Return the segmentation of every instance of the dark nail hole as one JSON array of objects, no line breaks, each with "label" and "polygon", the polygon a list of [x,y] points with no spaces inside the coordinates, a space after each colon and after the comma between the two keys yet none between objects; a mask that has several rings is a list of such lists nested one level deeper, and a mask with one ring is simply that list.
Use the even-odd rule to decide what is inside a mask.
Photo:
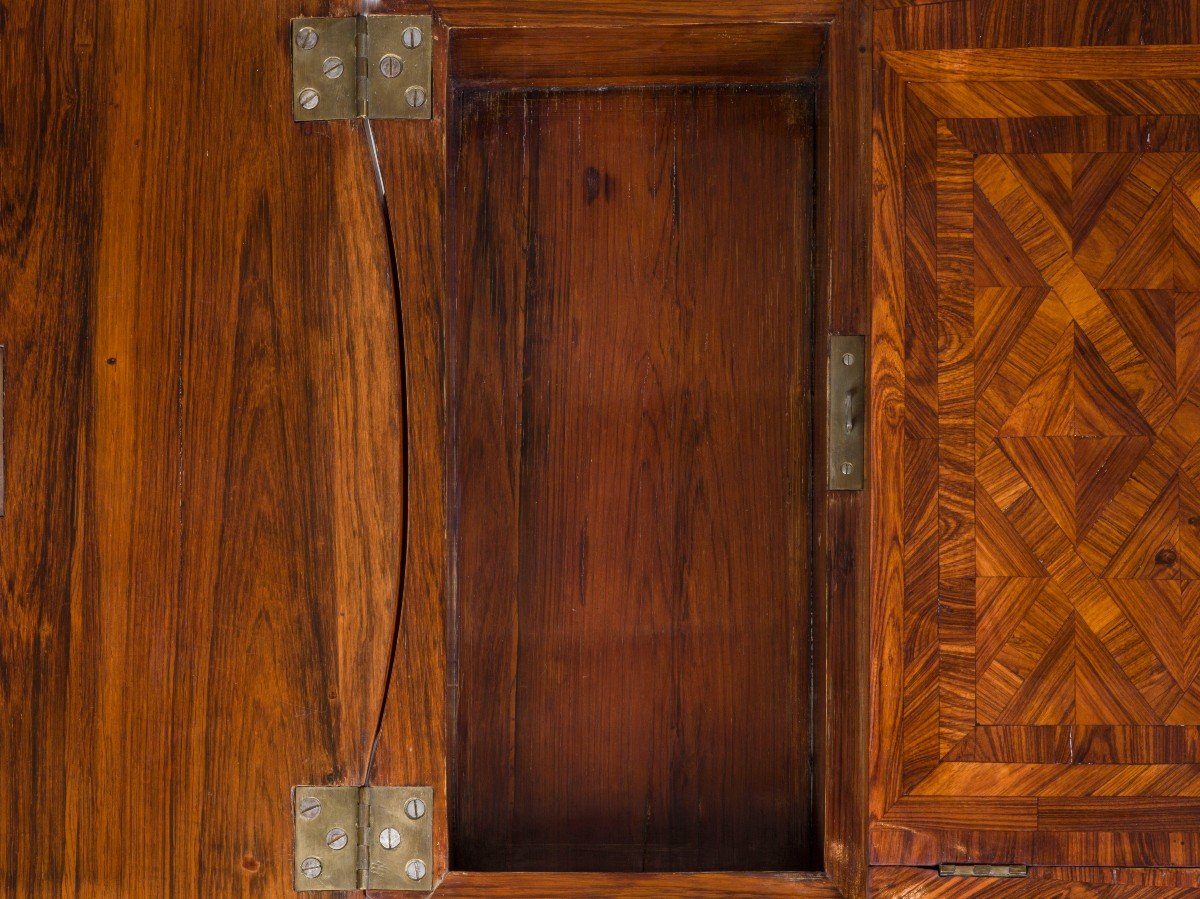
[{"label": "dark nail hole", "polygon": [[1177,558],[1177,554],[1171,549],[1162,549],[1156,554],[1155,559],[1156,562],[1161,565],[1170,565],[1174,564]]},{"label": "dark nail hole", "polygon": [[115,365],[117,361],[117,359],[113,357],[111,357],[107,359],[107,364],[110,365]]}]

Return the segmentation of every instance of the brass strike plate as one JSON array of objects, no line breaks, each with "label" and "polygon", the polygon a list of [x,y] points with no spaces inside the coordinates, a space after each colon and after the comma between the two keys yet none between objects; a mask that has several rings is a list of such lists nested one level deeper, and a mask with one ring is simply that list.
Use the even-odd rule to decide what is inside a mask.
[{"label": "brass strike plate", "polygon": [[867,412],[865,382],[865,338],[860,335],[848,336],[836,335],[830,337],[828,392],[828,489],[833,490],[860,490],[864,488],[865,472],[865,428]]},{"label": "brass strike plate", "polygon": [[432,115],[432,18],[427,15],[361,15],[353,17],[310,17],[291,20],[292,85],[293,116],[295,121],[329,121],[364,117],[372,119],[430,119]]},{"label": "brass strike plate", "polygon": [[426,787],[297,786],[292,792],[295,829],[294,886],[297,892],[370,889],[427,892],[433,889],[433,788]]},{"label": "brass strike plate", "polygon": [[1028,876],[1028,869],[1026,865],[1020,864],[956,864],[944,863],[939,866],[939,876],[946,877],[984,877],[1007,878],[1023,878]]}]

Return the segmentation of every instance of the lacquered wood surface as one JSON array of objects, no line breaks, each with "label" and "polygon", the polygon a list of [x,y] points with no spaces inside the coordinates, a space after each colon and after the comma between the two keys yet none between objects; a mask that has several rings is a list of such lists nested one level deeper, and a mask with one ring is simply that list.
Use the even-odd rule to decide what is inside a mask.
[{"label": "lacquered wood surface", "polygon": [[453,349],[459,579],[457,794],[452,821],[452,865],[470,870],[801,870],[811,865],[809,525],[811,98],[799,89],[751,91],[725,88],[553,94],[473,93],[463,98],[452,184],[455,209]]},{"label": "lacquered wood surface", "polygon": [[1027,878],[1002,879],[992,878],[939,877],[935,870],[924,868],[875,867],[871,871],[871,895],[883,899],[972,899],[979,896],[988,899],[1113,899],[1190,899],[1200,893],[1200,871],[1184,868],[1162,868],[1158,869],[1041,867],[1031,868]]},{"label": "lacquered wood surface", "polygon": [[687,874],[582,874],[484,873],[451,872],[435,895],[449,899],[485,899],[489,897],[538,897],[542,899],[605,899],[612,897],[628,899],[732,899],[739,897],[837,897],[842,895],[824,874],[733,874],[729,873]]},{"label": "lacquered wood surface", "polygon": [[948,861],[1190,866],[1200,854],[1200,830],[1194,817],[1197,662],[1195,447],[1200,443],[1194,321],[1200,314],[1200,161],[1194,79],[1181,48],[1091,49],[1076,70],[1056,50],[975,48],[1096,43],[1095,27],[1113,42],[1137,43],[1148,33],[1187,41],[1187,21],[1170,28],[1132,4],[1057,4],[1058,19],[984,14],[982,4],[953,3],[878,12],[875,251],[875,452],[898,460],[877,470],[874,501],[874,734],[872,781],[872,858],[877,864],[927,864]]},{"label": "lacquered wood surface", "polygon": [[508,27],[454,29],[450,54],[452,78],[457,86],[544,86],[548,87],[685,84],[692,83],[732,84],[787,83],[812,79],[818,74],[825,52],[827,28],[819,24],[774,23],[733,23],[644,27],[567,27],[515,29]]},{"label": "lacquered wood surface", "polygon": [[6,510],[0,522],[0,786],[2,792],[0,894],[23,897],[288,895],[292,880],[291,786],[303,783],[362,783],[379,713],[397,595],[403,439],[392,290],[380,214],[362,131],[352,125],[296,127],[289,109],[288,19],[323,6],[273,2],[188,4],[59,2],[6,4],[0,23],[5,49],[0,218],[0,341],[6,348]]}]

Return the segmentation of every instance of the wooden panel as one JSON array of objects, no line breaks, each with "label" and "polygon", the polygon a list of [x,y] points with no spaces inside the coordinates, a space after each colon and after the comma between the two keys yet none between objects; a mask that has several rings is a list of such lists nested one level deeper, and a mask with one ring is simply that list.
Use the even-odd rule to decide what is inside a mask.
[{"label": "wooden panel", "polygon": [[608,899],[615,896],[624,899],[730,899],[734,897],[838,897],[842,895],[824,875],[808,874],[558,874],[501,873],[497,874],[452,872],[442,884],[436,895],[450,899],[484,899],[488,897],[523,897],[536,896],[542,899]]},{"label": "wooden panel", "polygon": [[[875,481],[873,861],[880,864],[932,864],[942,861],[1185,866],[1195,864],[1200,826],[1188,810],[1198,775],[1191,757],[1200,696],[1197,455],[1200,451],[1200,373],[1195,364],[1200,304],[1200,155],[1195,151],[1197,75],[1183,48],[1084,50],[939,48],[1088,40],[1027,16],[1030,32],[1003,34],[977,3],[895,10],[881,17],[876,146],[875,451],[901,460]],[[968,821],[953,811],[974,799],[978,814]],[[938,48],[892,54],[890,46]]]},{"label": "wooden panel", "polygon": [[402,438],[393,295],[381,220],[362,131],[347,125],[295,127],[288,108],[288,18],[323,7],[299,3],[115,4],[80,2],[5,4],[4,167],[0,182],[0,340],[7,346],[7,508],[0,525],[0,753],[4,801],[0,835],[8,849],[0,893],[24,897],[285,895],[292,883],[291,786],[298,783],[361,783],[381,703],[398,587]]},{"label": "wooden panel", "polygon": [[1200,876],[1195,869],[1056,868],[1052,867],[1031,868],[1027,879],[1004,879],[939,877],[936,871],[925,868],[876,867],[871,870],[871,895],[883,899],[970,899],[974,897],[1026,899],[1190,899],[1200,888]]},{"label": "wooden panel", "polygon": [[[561,25],[614,26],[688,25],[707,23],[780,22],[808,22],[829,23],[844,6],[844,0],[743,0],[736,4],[697,4],[692,0],[656,0],[651,4],[628,0],[496,0],[434,0],[432,5],[437,14],[451,27],[540,27]],[[388,9],[402,6],[402,0],[388,0]]]},{"label": "wooden panel", "polygon": [[812,129],[810,96],[793,90],[683,89],[592,94],[470,94],[464,98],[453,179],[456,300],[453,348],[459,578],[460,676],[454,866],[470,869],[633,870],[802,869],[811,864],[809,738],[809,227]]},{"label": "wooden panel", "polygon": [[610,28],[561,27],[514,30],[510,28],[454,29],[451,51],[451,76],[457,85],[547,86],[551,87],[635,84],[792,82],[814,77],[823,56],[826,29],[816,24],[733,24]]}]

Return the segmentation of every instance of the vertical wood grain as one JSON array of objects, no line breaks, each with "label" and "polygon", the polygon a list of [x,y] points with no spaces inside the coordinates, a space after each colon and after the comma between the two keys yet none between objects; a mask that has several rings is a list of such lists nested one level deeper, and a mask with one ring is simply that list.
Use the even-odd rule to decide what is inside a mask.
[{"label": "vertical wood grain", "polygon": [[811,105],[793,92],[682,89],[595,94],[472,94],[465,99],[456,166],[456,407],[461,491],[459,758],[455,866],[478,868],[639,870],[805,867],[808,863],[808,592],[809,346],[807,280]]},{"label": "vertical wood grain", "polygon": [[5,808],[0,835],[13,854],[0,876],[6,895],[51,896],[284,894],[292,882],[290,787],[296,783],[362,783],[383,690],[391,634],[376,627],[396,609],[402,449],[394,306],[379,206],[361,136],[351,126],[296,126],[289,120],[288,18],[337,9],[296,3],[176,5],[147,2],[115,4],[10,4],[0,26],[12,63],[5,68],[4,174],[0,178],[0,341],[8,346],[9,505],[0,525],[0,576],[6,613],[0,626]]}]

